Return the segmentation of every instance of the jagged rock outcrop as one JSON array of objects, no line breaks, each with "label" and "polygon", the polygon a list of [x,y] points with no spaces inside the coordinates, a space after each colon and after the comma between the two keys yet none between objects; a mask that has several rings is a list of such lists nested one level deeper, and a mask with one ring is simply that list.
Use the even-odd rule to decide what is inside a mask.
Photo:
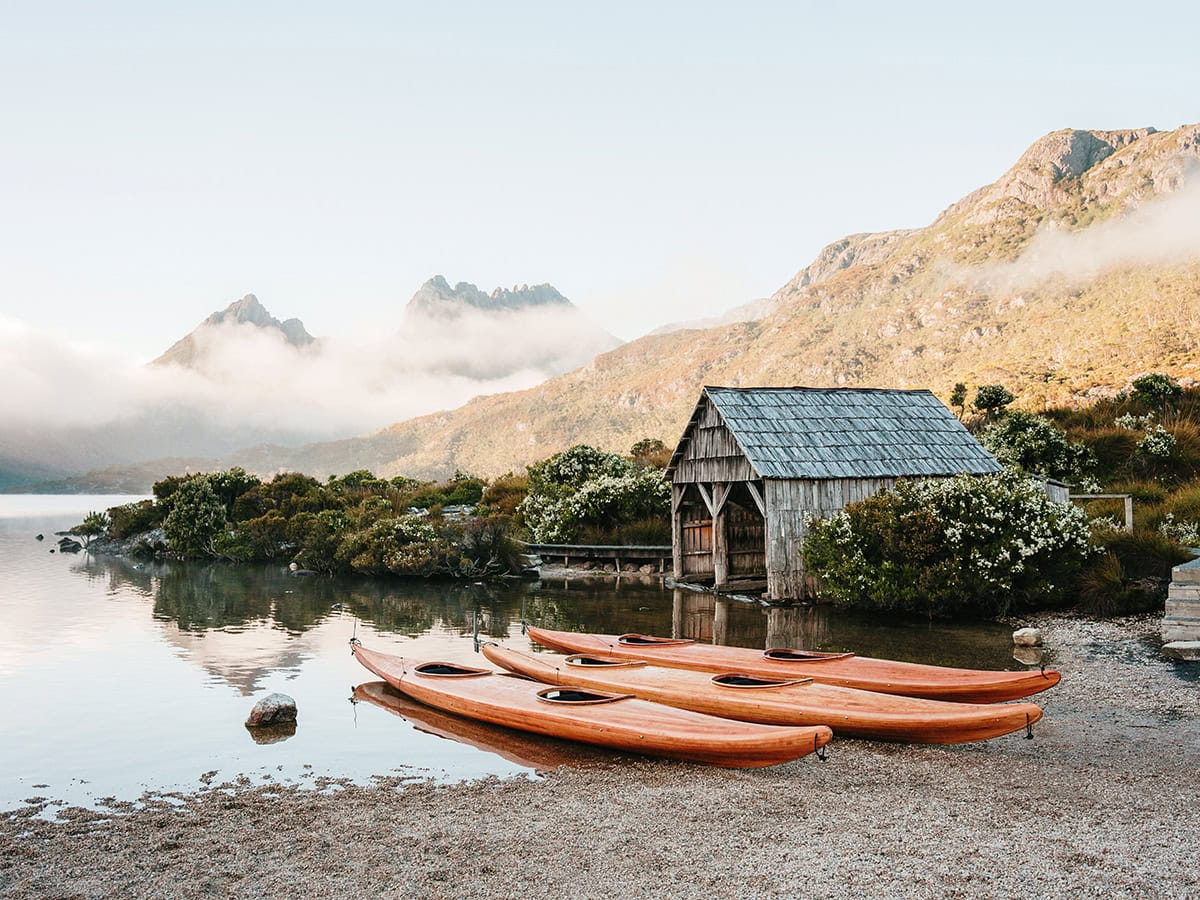
[{"label": "jagged rock outcrop", "polygon": [[406,314],[417,314],[439,316],[459,316],[464,310],[473,309],[491,312],[512,311],[554,306],[569,307],[573,304],[550,284],[515,286],[511,289],[496,288],[489,295],[469,282],[459,282],[452,288],[443,276],[437,275],[425,282],[411,298],[406,308]]},{"label": "jagged rock outcrop", "polygon": [[173,345],[159,357],[152,361],[152,365],[174,364],[192,368],[200,362],[201,346],[198,335],[202,330],[227,325],[248,325],[263,329],[274,330],[281,334],[288,344],[297,348],[304,348],[314,344],[316,339],[308,333],[300,319],[292,318],[281,321],[272,316],[253,294],[248,294],[223,309],[211,314],[190,333]]}]

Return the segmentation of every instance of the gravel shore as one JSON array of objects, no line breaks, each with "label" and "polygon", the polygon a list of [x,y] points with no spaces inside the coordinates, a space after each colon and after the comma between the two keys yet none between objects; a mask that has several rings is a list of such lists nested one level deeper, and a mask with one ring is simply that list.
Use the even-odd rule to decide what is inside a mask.
[{"label": "gravel shore", "polygon": [[733,771],[593,754],[584,768],[560,768],[537,780],[489,780],[449,786],[383,780],[376,786],[333,785],[330,794],[275,786],[248,788],[226,785],[185,797],[147,797],[142,807],[107,813],[68,809],[55,824],[38,817],[40,804],[0,817],[0,894],[6,897],[349,897],[538,897],[979,896],[1200,896],[1200,845],[1200,682],[1181,676],[1157,655],[1154,617],[1100,622],[1045,615],[1025,624],[1039,625],[1065,678],[1057,688],[1033,698],[1047,710],[1032,742],[1019,735],[955,747],[923,747],[836,739],[825,762],[811,757],[767,770]]}]

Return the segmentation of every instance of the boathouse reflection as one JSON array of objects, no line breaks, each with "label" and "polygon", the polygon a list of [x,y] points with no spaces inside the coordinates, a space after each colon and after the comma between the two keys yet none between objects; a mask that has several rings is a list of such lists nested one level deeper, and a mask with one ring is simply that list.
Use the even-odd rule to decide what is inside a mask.
[{"label": "boathouse reflection", "polygon": [[672,597],[672,621],[671,636],[730,646],[773,648],[783,647],[806,648],[822,648],[830,642],[829,608],[813,606],[793,607],[765,607],[707,593],[675,588]]}]

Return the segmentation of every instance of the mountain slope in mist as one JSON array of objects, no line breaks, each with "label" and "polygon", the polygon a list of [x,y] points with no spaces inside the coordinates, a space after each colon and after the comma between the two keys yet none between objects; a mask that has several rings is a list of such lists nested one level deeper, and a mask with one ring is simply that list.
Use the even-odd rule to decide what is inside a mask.
[{"label": "mountain slope in mist", "polygon": [[490,475],[521,467],[579,441],[622,452],[642,436],[675,442],[703,384],[928,387],[946,396],[954,382],[1004,382],[1030,406],[1119,387],[1135,375],[1157,369],[1182,377],[1200,377],[1200,178],[1200,125],[1171,130],[1057,131],[1035,142],[1002,177],[950,206],[926,228],[849,236],[830,245],[768,300],[760,320],[645,337],[598,357],[587,366],[524,391],[475,399],[459,409],[402,422],[368,437],[316,445],[288,453],[272,447],[237,455],[238,461],[259,468],[283,465],[317,474],[369,467],[384,475],[442,476],[457,469]]}]

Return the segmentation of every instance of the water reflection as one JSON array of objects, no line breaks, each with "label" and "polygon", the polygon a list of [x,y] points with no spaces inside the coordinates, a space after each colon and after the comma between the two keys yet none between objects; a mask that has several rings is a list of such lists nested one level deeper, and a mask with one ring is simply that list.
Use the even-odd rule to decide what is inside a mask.
[{"label": "water reflection", "polygon": [[332,617],[353,617],[380,632],[418,639],[434,633],[505,640],[520,635],[523,621],[553,629],[617,633],[665,634],[719,644],[759,648],[786,647],[860,652],[865,655],[988,668],[1015,667],[1003,625],[969,626],[890,621],[882,628],[880,617],[856,615],[824,607],[766,608],[704,593],[665,588],[656,580],[516,582],[500,585],[419,582],[296,576],[281,566],[170,562],[142,562],[84,555],[72,567],[90,580],[106,580],[109,594],[134,591],[151,600],[153,619],[161,624],[165,639],[213,676],[237,687],[244,695],[255,691],[269,672],[296,671],[319,649],[306,636]]}]

